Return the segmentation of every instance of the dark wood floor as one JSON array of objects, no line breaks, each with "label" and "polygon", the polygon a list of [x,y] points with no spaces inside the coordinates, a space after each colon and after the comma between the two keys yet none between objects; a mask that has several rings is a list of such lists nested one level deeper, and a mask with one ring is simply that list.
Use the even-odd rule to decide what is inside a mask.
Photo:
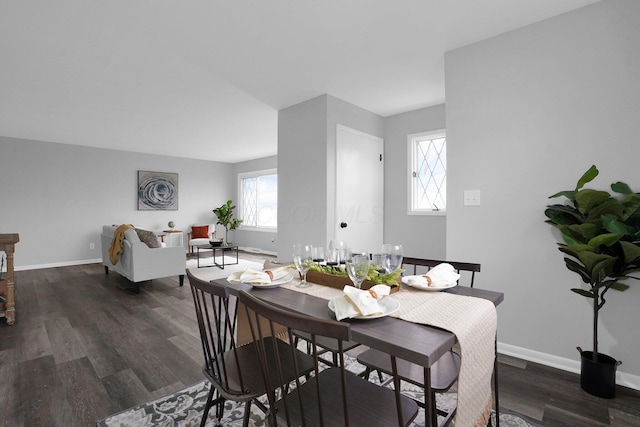
[{"label": "dark wood floor", "polygon": [[[188,283],[180,289],[177,277],[150,281],[143,284],[139,295],[130,292],[130,283],[115,273],[105,275],[101,264],[85,265],[17,272],[16,322],[12,327],[0,318],[0,426],[94,426],[95,422],[111,414],[176,391],[201,380],[201,351]],[[548,426],[640,426],[640,392],[620,387],[616,399],[608,400],[592,397],[579,388],[577,375],[511,358],[500,357],[500,396],[502,409],[516,411]]]}]

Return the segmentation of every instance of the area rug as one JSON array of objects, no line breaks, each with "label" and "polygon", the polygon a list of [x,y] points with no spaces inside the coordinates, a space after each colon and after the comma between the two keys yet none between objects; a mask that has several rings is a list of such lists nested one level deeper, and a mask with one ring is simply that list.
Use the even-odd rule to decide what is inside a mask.
[{"label": "area rug", "polygon": [[[197,260],[191,258],[187,260],[186,266],[195,277],[207,281],[218,279],[224,279],[234,272],[243,271],[249,268],[261,270],[263,266],[262,263],[239,259],[237,264],[235,264],[236,260],[235,256],[225,256],[225,268],[223,269],[212,265],[213,260],[211,256],[206,257],[201,255],[200,262],[201,267],[197,268]],[[216,260],[221,264],[221,258],[219,255]]]},{"label": "area rug", "polygon": [[[113,415],[98,422],[96,427],[195,427],[200,425],[203,411],[209,389],[209,382],[203,381],[185,389],[151,402],[143,404]],[[223,420],[216,420],[215,415],[215,408],[210,409],[206,426],[211,427],[220,426],[237,427],[242,426],[242,420],[244,412],[244,404],[228,401],[225,405]],[[531,424],[522,417],[515,414],[502,412],[500,416],[500,426],[507,427],[543,427],[538,424]],[[263,412],[252,404],[251,416],[249,425],[256,427],[266,426]],[[456,393],[437,394],[438,407],[449,408],[455,404],[456,398]],[[422,399],[423,394],[420,388],[405,384],[402,392],[413,398]],[[365,368],[356,362],[354,358],[348,357],[348,370],[355,372],[360,372]],[[418,416],[410,426],[424,426],[424,410],[420,409]],[[495,425],[495,414],[492,414],[492,425]],[[377,376],[373,375],[371,381],[377,381]]]}]

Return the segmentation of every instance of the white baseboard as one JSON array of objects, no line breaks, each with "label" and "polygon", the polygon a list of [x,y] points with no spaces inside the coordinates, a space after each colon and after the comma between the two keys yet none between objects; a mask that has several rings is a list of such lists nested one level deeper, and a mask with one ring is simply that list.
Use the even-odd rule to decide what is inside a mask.
[{"label": "white baseboard", "polygon": [[[71,261],[67,261],[63,262],[42,264],[30,265],[18,266],[14,267],[14,271],[18,271],[35,270],[40,269],[61,267],[78,265],[96,263],[101,263],[103,258],[98,258],[96,259],[92,259]],[[253,253],[258,254],[264,254],[273,256],[277,256],[277,252],[268,251],[257,248],[247,247],[239,247],[239,250]]]},{"label": "white baseboard", "polygon": [[[537,363],[570,372],[580,374],[580,361],[556,356],[524,348],[498,342],[497,346],[498,353]],[[640,376],[623,372],[618,369],[616,373],[616,384],[637,390],[640,390]]]},{"label": "white baseboard", "polygon": [[267,251],[259,248],[247,247],[239,247],[239,250],[252,253],[259,254],[264,254],[273,256],[277,256],[277,252]]},{"label": "white baseboard", "polygon": [[88,264],[97,263],[102,263],[102,257],[97,259],[93,259],[72,261],[44,264],[17,266],[13,269],[15,271],[36,270],[37,269],[52,268],[68,266]]}]

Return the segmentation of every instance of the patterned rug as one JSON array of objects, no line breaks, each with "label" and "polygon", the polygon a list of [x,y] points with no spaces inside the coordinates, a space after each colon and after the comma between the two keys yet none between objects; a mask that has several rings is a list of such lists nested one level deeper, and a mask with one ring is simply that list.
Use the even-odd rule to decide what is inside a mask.
[{"label": "patterned rug", "polygon": [[[223,279],[229,276],[231,273],[239,271],[244,271],[250,268],[255,269],[262,269],[262,263],[239,259],[237,264],[235,264],[236,260],[234,256],[225,255],[225,268],[223,269],[216,266],[212,266],[213,260],[211,256],[206,256],[202,253],[200,261],[201,268],[197,268],[197,259],[193,258],[189,258],[186,263],[186,267],[189,268],[193,275],[200,279],[208,281],[216,279]],[[218,254],[217,260],[218,264],[222,262],[220,254]]]},{"label": "patterned rug", "polygon": [[[209,382],[204,381],[155,401],[143,404],[113,415],[98,422],[96,427],[195,427],[200,425],[203,411],[209,389]],[[244,404],[227,401],[225,407],[223,419],[219,422],[214,416],[215,408],[210,409],[206,426],[211,427],[220,426],[237,427],[242,426],[242,420],[244,413]],[[539,424],[532,424],[519,415],[502,412],[500,416],[500,427],[543,427]],[[252,405],[250,426],[260,427],[265,426],[264,414],[256,405]],[[438,407],[449,408],[455,404],[456,393],[437,394]],[[423,395],[422,390],[409,384],[403,384],[403,393],[413,398],[422,399]],[[356,362],[354,358],[349,358],[348,369],[353,372],[362,372],[364,367]],[[424,412],[421,408],[417,417],[410,426],[424,426]],[[371,381],[378,381],[376,375],[371,375]],[[495,414],[492,414],[492,423],[495,427]]]}]

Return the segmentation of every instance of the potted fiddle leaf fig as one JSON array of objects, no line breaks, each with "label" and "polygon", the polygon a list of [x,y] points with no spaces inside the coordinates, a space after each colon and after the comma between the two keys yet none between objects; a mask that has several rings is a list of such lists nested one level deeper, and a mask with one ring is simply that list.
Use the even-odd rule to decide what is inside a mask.
[{"label": "potted fiddle leaf fig", "polygon": [[605,296],[609,290],[624,291],[628,288],[629,279],[640,280],[634,273],[640,271],[640,194],[632,192],[627,184],[621,182],[611,183],[612,194],[607,191],[584,188],[584,185],[595,179],[599,172],[595,164],[579,179],[574,190],[562,191],[548,198],[564,197],[567,203],[548,205],[545,210],[546,222],[559,230],[563,241],[558,243],[559,249],[563,254],[566,267],[580,276],[585,286],[570,289],[577,294],[590,299],[593,306],[593,351],[584,351],[578,346],[581,356],[581,387],[590,394],[600,397],[611,398],[615,396],[615,371],[620,362],[609,356],[598,352],[598,316],[606,301]]},{"label": "potted fiddle leaf fig", "polygon": [[217,216],[218,219],[217,224],[220,224],[225,227],[225,237],[222,246],[228,246],[228,231],[237,229],[239,225],[244,221],[237,218],[233,218],[233,212],[236,207],[233,203],[232,200],[228,200],[226,203],[215,209],[213,209],[213,213]]}]

